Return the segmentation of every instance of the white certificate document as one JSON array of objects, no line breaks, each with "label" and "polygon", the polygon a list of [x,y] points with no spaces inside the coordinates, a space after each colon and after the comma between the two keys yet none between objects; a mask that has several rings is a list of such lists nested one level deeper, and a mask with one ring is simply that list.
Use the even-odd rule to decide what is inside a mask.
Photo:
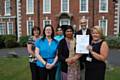
[{"label": "white certificate document", "polygon": [[89,44],[89,35],[76,35],[76,53],[85,54],[89,54],[89,49],[88,51],[87,47]]}]

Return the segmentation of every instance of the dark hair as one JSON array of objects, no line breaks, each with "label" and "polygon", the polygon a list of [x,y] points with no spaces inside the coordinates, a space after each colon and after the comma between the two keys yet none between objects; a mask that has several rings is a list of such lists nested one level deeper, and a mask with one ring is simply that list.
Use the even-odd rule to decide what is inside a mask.
[{"label": "dark hair", "polygon": [[66,28],[65,27],[63,34],[64,32],[64,36],[67,36],[65,34],[66,30],[71,29],[73,33],[74,31],[74,30],[72,26],[71,25],[67,25]]},{"label": "dark hair", "polygon": [[37,30],[39,31],[39,36],[41,33],[41,31],[39,27],[38,26],[34,26],[32,29],[32,35],[34,35],[34,31]]},{"label": "dark hair", "polygon": [[46,37],[45,30],[47,27],[51,27],[52,31],[51,38],[54,39],[54,30],[52,26],[53,25],[46,25],[43,30],[43,35],[42,39],[44,40]]}]

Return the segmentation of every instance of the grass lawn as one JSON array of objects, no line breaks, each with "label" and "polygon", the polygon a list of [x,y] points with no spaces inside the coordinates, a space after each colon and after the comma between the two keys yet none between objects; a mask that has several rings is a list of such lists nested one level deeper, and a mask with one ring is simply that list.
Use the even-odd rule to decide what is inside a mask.
[{"label": "grass lawn", "polygon": [[29,68],[28,59],[26,57],[12,58],[6,58],[0,57],[0,80],[31,80],[30,69]]},{"label": "grass lawn", "polygon": [[[31,76],[29,66],[27,57],[12,58],[10,58],[0,57],[0,80],[31,80]],[[106,74],[106,80],[120,80],[120,67],[113,67],[115,68],[111,71],[107,71]]]}]

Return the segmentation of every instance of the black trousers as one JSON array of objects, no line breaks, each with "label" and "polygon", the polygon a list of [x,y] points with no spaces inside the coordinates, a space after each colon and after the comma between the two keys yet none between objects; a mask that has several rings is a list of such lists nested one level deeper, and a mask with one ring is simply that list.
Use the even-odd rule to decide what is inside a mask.
[{"label": "black trousers", "polygon": [[39,80],[38,77],[38,68],[36,64],[37,63],[34,63],[30,62],[30,66],[32,78],[32,80]]},{"label": "black trousers", "polygon": [[[39,74],[39,80],[51,80],[55,80],[56,71],[56,67],[55,67],[51,69],[50,70],[45,68],[39,68],[41,67],[38,68]],[[47,78],[48,78],[49,79],[47,79]]]}]

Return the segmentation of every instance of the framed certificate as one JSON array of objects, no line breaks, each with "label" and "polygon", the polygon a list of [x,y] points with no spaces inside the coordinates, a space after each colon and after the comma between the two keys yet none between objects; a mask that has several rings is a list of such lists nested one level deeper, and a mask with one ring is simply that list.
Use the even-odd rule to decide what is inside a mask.
[{"label": "framed certificate", "polygon": [[76,53],[85,54],[89,54],[89,49],[88,51],[87,47],[89,44],[89,35],[76,35]]}]

